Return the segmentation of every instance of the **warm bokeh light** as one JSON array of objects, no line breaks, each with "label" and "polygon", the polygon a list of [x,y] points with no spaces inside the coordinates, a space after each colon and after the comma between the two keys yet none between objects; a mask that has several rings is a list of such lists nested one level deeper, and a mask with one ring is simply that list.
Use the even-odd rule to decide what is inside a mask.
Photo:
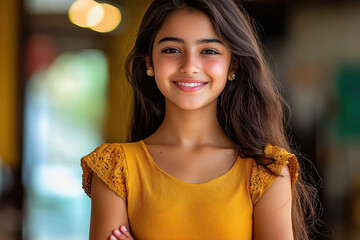
[{"label": "warm bokeh light", "polygon": [[115,29],[119,24],[121,20],[121,14],[119,9],[109,4],[103,3],[98,3],[92,0],[76,0],[72,5],[69,10],[69,18],[71,22],[78,26],[86,28],[90,28],[95,31],[102,32],[102,33],[109,32]]},{"label": "warm bokeh light", "polygon": [[98,4],[90,8],[87,14],[87,21],[88,27],[92,27],[95,26],[101,22],[104,18],[104,8],[102,4]]},{"label": "warm bokeh light", "polygon": [[69,17],[70,21],[76,25],[77,25],[84,28],[89,27],[88,18],[88,14],[92,8],[100,4],[92,0],[76,0],[71,6],[69,10]]},{"label": "warm bokeh light", "polygon": [[103,3],[99,5],[103,6],[102,7],[104,12],[104,16],[102,20],[96,25],[91,27],[91,29],[92,29],[99,32],[109,32],[115,29],[119,24],[121,20],[121,14],[118,8],[108,4]]}]

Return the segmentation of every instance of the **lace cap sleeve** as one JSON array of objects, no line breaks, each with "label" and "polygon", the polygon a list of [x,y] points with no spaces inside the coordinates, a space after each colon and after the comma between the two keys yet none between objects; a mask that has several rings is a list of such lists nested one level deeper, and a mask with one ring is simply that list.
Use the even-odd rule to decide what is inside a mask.
[{"label": "lace cap sleeve", "polygon": [[107,143],[100,146],[88,155],[81,158],[81,166],[83,171],[82,178],[82,185],[85,192],[91,198],[91,188],[92,174],[96,173],[97,175],[104,183],[127,203],[127,176],[128,174],[124,151],[120,144],[113,143],[111,144]]},{"label": "lace cap sleeve", "polygon": [[[298,162],[295,155],[289,153],[284,149],[273,145],[267,144],[264,151],[266,156],[274,159],[277,161],[267,166],[270,170],[279,175],[280,175],[282,170],[285,165],[288,165],[290,176],[292,195],[294,190],[294,185],[297,179],[299,166]],[[264,168],[253,161],[252,166],[250,182],[250,194],[253,205],[258,201],[264,192],[268,189],[278,176],[270,173]]]}]

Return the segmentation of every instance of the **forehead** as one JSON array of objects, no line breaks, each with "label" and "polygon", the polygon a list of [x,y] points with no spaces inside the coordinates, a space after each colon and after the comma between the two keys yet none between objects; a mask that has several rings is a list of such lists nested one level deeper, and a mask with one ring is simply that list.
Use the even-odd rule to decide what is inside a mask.
[{"label": "forehead", "polygon": [[213,25],[211,21],[207,15],[200,11],[196,10],[182,9],[173,12],[166,17],[164,21],[155,38],[155,42],[164,37],[176,37],[184,39],[185,41],[190,40],[194,40],[206,38],[219,38],[216,33]]}]

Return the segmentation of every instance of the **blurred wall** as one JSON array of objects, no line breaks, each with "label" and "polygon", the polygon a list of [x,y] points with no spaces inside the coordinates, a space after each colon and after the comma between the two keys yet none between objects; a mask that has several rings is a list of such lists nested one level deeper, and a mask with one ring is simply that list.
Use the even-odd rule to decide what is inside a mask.
[{"label": "blurred wall", "polygon": [[1,11],[0,18],[0,159],[11,166],[16,166],[19,162],[19,144],[18,135],[19,137],[18,126],[19,101],[18,92],[18,51],[18,21],[19,17],[18,13],[19,9],[19,0],[12,0],[10,1],[0,1],[0,7]]}]

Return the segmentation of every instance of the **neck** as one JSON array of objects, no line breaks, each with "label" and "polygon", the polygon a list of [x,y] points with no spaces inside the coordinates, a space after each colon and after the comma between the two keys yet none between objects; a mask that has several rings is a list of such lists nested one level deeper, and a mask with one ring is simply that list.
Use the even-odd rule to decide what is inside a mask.
[{"label": "neck", "polygon": [[166,102],[166,111],[164,119],[160,127],[153,135],[153,139],[157,139],[154,142],[178,145],[186,147],[196,147],[202,145],[233,146],[233,145],[222,130],[217,118],[216,109],[216,100],[213,103],[200,109],[194,110],[184,110],[179,108],[170,102]]}]

